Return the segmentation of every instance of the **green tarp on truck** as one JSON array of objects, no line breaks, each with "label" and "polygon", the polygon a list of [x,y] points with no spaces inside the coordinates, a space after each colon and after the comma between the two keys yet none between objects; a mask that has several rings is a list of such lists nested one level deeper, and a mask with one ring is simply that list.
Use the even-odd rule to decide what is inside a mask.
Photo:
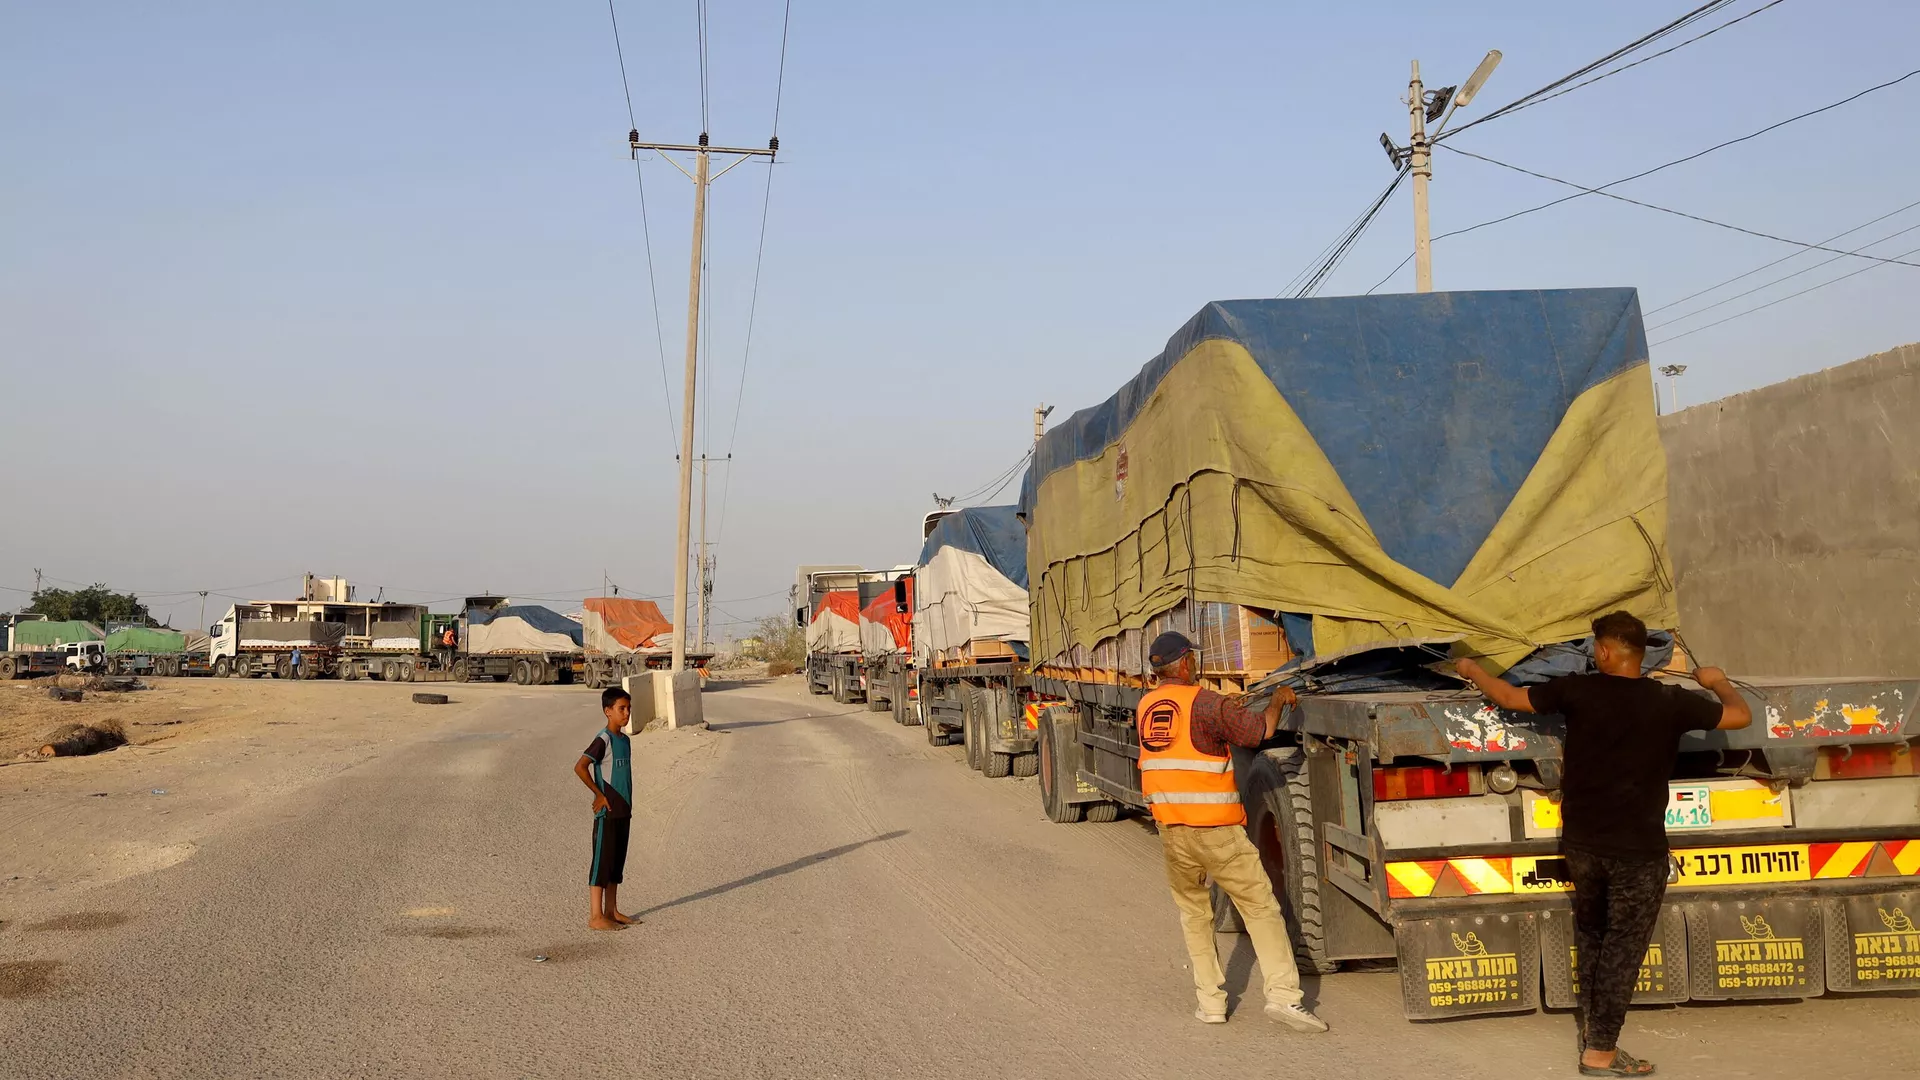
[{"label": "green tarp on truck", "polygon": [[185,651],[185,634],[179,631],[158,628],[138,627],[122,627],[107,634],[105,638],[106,650],[110,653],[130,653],[164,655],[177,654]]},{"label": "green tarp on truck", "polygon": [[12,630],[13,648],[26,651],[40,650],[76,642],[101,641],[105,636],[98,626],[84,621],[54,621],[24,620],[16,623]]}]

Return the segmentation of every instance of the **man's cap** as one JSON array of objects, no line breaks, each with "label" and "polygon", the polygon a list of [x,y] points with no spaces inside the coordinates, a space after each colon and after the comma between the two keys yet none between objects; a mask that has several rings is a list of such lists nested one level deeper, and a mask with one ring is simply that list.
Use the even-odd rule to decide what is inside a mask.
[{"label": "man's cap", "polygon": [[1191,641],[1184,635],[1176,631],[1168,631],[1157,636],[1151,644],[1148,658],[1150,666],[1157,668],[1176,662],[1190,653],[1193,648]]}]

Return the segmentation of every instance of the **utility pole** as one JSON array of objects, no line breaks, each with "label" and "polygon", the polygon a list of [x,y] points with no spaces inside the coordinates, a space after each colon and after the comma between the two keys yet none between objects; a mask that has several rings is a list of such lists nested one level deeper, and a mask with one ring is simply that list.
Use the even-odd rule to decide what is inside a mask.
[{"label": "utility pole", "polygon": [[1034,411],[1034,440],[1036,447],[1044,434],[1044,423],[1055,407],[1041,403]]},{"label": "utility pole", "polygon": [[198,593],[201,600],[199,628],[204,628],[208,626],[205,621],[206,605],[206,601],[209,591],[203,590]]},{"label": "utility pole", "polygon": [[1415,256],[1416,292],[1432,292],[1431,244],[1428,199],[1428,186],[1431,176],[1431,151],[1426,132],[1427,109],[1418,60],[1413,60],[1408,95],[1410,122],[1410,143],[1408,160],[1412,176],[1412,195],[1415,224]]},{"label": "utility pole", "polygon": [[[674,635],[672,671],[686,670],[689,570],[691,539],[692,474],[699,335],[699,322],[707,188],[712,181],[751,157],[766,157],[771,161],[779,149],[776,136],[766,149],[710,147],[708,133],[700,133],[697,145],[642,143],[636,129],[629,132],[630,151],[635,157],[640,149],[654,150],[695,183],[685,370],[683,390],[681,446],[679,457],[679,498],[673,623]],[[710,177],[708,173],[712,154],[733,155],[738,159]],[[666,154],[670,152],[689,152],[695,156],[695,170],[691,173]]]},{"label": "utility pole", "polygon": [[699,582],[698,625],[697,648],[704,651],[707,632],[708,600],[710,594],[707,528],[708,483],[710,458],[703,454],[700,459],[701,473],[700,500],[700,534],[698,552]]},{"label": "utility pole", "polygon": [[1678,364],[1671,364],[1660,367],[1660,372],[1668,377],[1672,412],[1677,413],[1680,409],[1677,386],[1677,378],[1685,373],[1688,365]]}]

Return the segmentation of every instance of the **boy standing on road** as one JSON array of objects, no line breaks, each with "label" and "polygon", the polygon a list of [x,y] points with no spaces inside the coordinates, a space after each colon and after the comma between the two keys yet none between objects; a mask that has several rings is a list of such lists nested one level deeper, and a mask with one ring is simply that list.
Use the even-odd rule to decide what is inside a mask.
[{"label": "boy standing on road", "polygon": [[632,788],[630,761],[630,738],[623,732],[631,713],[631,697],[625,690],[615,687],[603,691],[602,703],[606,724],[576,763],[575,773],[594,793],[594,824],[592,858],[589,879],[589,929],[610,931],[640,922],[618,912],[617,889],[622,880],[630,832]]},{"label": "boy standing on road", "polygon": [[1691,731],[1741,729],[1751,723],[1751,710],[1720,668],[1700,667],[1692,675],[1717,701],[1643,677],[1648,634],[1643,622],[1627,612],[1613,612],[1593,621],[1596,673],[1558,677],[1528,689],[1494,677],[1472,659],[1459,659],[1455,668],[1497,706],[1514,712],[1558,714],[1566,719],[1561,846],[1572,880],[1580,1004],[1581,1076],[1645,1076],[1655,1068],[1617,1048],[1617,1039],[1667,886],[1669,859],[1664,813],[1680,737]]}]

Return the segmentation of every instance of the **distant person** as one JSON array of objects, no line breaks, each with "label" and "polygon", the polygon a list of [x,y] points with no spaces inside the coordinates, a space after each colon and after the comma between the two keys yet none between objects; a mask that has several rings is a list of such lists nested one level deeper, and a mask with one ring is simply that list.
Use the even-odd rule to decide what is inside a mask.
[{"label": "distant person", "polygon": [[1282,708],[1298,700],[1291,688],[1277,688],[1264,714],[1254,714],[1238,702],[1196,685],[1197,666],[1191,642],[1181,633],[1167,632],[1153,640],[1148,658],[1160,685],[1137,706],[1141,783],[1161,838],[1168,879],[1180,915],[1198,997],[1197,1019],[1208,1024],[1227,1023],[1227,1003],[1217,951],[1209,879],[1225,892],[1240,914],[1264,975],[1265,1012],[1270,1017],[1302,1032],[1326,1032],[1329,1026],[1304,1006],[1291,938],[1257,851],[1245,833],[1247,818],[1238,792],[1229,746],[1255,747],[1274,735]]},{"label": "distant person", "polygon": [[631,715],[631,696],[624,690],[613,686],[603,691],[602,704],[606,724],[575,764],[575,773],[594,793],[594,823],[592,857],[589,876],[589,929],[615,931],[641,921],[618,912],[617,890],[623,878],[631,821],[632,785],[630,763],[630,738],[623,731]]},{"label": "distant person", "polygon": [[292,650],[289,667],[289,674],[291,678],[296,679],[300,677],[301,654],[299,649],[296,645]]},{"label": "distant person", "polygon": [[450,652],[456,651],[457,641],[456,629],[451,625],[448,625],[445,629],[442,636],[442,646]]},{"label": "distant person", "polygon": [[1514,712],[1558,714],[1566,718],[1560,847],[1572,879],[1580,1003],[1577,1022],[1582,1076],[1645,1076],[1655,1067],[1617,1048],[1617,1039],[1662,903],[1670,868],[1664,813],[1681,737],[1691,731],[1745,729],[1752,720],[1750,709],[1721,669],[1702,666],[1692,677],[1718,701],[1642,676],[1649,631],[1641,620],[1619,610],[1592,622],[1596,673],[1557,677],[1528,689],[1495,678],[1471,658],[1458,660],[1456,669],[1497,706]]}]

